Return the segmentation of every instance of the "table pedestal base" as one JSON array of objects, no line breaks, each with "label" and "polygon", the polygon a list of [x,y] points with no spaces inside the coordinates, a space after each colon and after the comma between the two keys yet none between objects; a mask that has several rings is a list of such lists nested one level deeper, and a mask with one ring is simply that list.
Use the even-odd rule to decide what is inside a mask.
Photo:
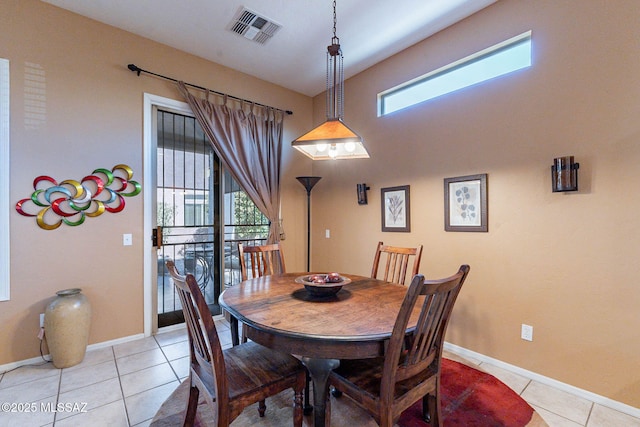
[{"label": "table pedestal base", "polygon": [[234,316],[230,316],[230,321],[229,319],[230,326],[230,330],[232,341],[232,345],[235,346],[239,345],[239,325],[238,320]]},{"label": "table pedestal base", "polygon": [[314,427],[328,427],[330,424],[330,412],[326,414],[326,403],[329,396],[328,391],[327,383],[330,372],[341,364],[338,359],[322,359],[318,358],[302,357],[302,362],[308,369],[313,382],[314,416]]}]

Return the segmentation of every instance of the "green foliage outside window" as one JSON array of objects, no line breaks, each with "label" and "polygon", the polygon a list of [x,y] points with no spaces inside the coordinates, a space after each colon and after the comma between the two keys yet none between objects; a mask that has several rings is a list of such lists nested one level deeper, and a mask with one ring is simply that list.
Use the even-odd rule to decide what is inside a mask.
[{"label": "green foliage outside window", "polygon": [[173,226],[174,215],[175,207],[171,204],[164,202],[157,204],[157,224],[164,227],[169,226]]},{"label": "green foliage outside window", "polygon": [[234,197],[234,217],[237,237],[242,238],[263,238],[268,235],[269,223],[267,219],[249,198],[245,192],[241,191],[237,191],[233,193]]},{"label": "green foliage outside window", "polygon": [[[175,207],[171,204],[165,202],[161,203],[157,203],[157,225],[164,227],[170,227],[174,225]],[[171,233],[171,228],[165,228],[163,233],[166,238],[166,235]],[[163,237],[163,244],[167,243],[166,239]]]}]

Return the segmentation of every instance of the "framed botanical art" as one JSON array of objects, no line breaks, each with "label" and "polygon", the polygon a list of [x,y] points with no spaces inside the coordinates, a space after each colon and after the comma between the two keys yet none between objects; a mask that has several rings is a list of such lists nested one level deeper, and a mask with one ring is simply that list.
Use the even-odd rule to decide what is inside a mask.
[{"label": "framed botanical art", "polygon": [[410,232],[410,200],[409,185],[404,186],[390,187],[381,189],[382,232]]},{"label": "framed botanical art", "polygon": [[488,232],[488,225],[487,186],[487,174],[478,174],[444,179],[445,231]]}]

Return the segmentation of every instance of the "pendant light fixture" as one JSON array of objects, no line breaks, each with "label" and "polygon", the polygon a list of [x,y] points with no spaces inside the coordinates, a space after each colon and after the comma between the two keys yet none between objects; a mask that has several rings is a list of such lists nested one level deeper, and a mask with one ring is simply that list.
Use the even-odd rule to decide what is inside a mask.
[{"label": "pendant light fixture", "polygon": [[292,146],[313,160],[370,158],[360,136],[343,122],[344,108],[344,86],[343,57],[336,31],[336,1],[333,0],[333,36],[327,52],[327,76],[326,109],[327,120],[322,124],[301,136],[292,142]]}]

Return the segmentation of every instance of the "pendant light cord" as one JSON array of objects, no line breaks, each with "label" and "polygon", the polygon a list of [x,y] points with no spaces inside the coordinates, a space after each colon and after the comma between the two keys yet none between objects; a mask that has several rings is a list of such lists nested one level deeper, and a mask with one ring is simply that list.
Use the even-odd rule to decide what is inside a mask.
[{"label": "pendant light cord", "polygon": [[337,32],[337,18],[336,9],[337,3],[336,5],[336,0],[334,0],[333,3],[333,34],[332,43],[335,44],[339,44],[339,39],[336,34]]}]

